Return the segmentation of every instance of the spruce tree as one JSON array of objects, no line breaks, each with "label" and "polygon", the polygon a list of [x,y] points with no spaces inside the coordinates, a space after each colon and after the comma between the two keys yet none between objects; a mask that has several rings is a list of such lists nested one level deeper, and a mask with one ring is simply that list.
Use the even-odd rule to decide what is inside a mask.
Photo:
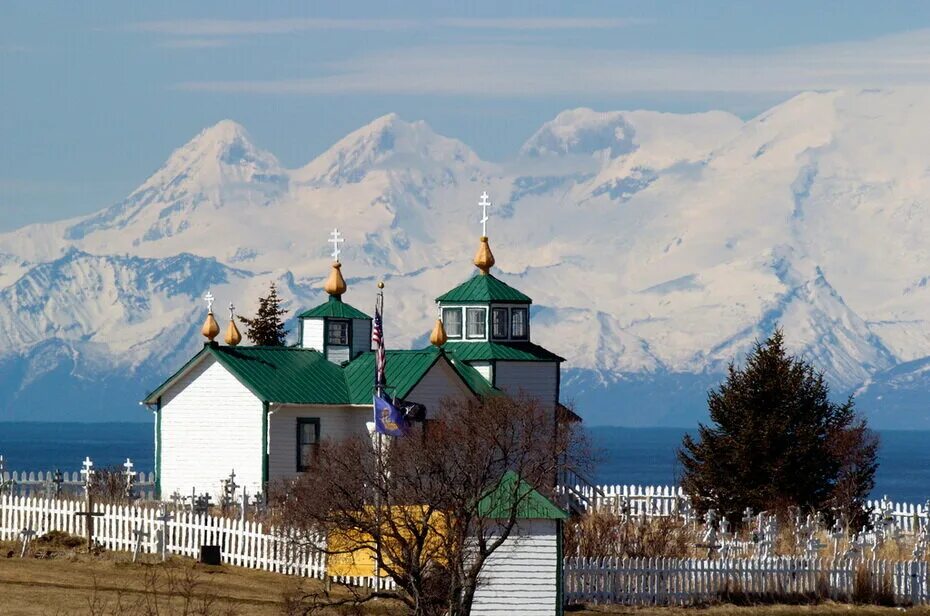
[{"label": "spruce tree", "polygon": [[239,316],[239,320],[246,326],[245,336],[256,346],[285,346],[287,333],[285,327],[283,317],[289,311],[281,307],[282,299],[278,296],[275,283],[270,284],[268,295],[259,298],[259,306],[257,314],[253,319]]},{"label": "spruce tree", "polygon": [[700,424],[697,439],[685,435],[678,457],[684,468],[682,484],[699,512],[712,508],[736,521],[747,506],[756,511],[784,511],[791,506],[833,514],[842,513],[852,522],[872,488],[877,467],[877,438],[857,416],[851,397],[842,404],[831,402],[824,376],[810,364],[787,353],[781,329],[763,343],[757,342],[741,370],[730,364],[726,381],[707,395],[711,425]]}]

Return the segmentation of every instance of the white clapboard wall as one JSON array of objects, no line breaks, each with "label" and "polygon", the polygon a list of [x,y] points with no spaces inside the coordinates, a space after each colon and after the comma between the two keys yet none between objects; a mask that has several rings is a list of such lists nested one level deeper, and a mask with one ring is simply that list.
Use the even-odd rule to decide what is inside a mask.
[{"label": "white clapboard wall", "polygon": [[532,616],[555,616],[559,610],[558,580],[559,570],[558,537],[558,524],[556,520],[540,519],[519,520],[503,544],[489,557],[482,569],[471,614],[478,616],[511,616],[518,614]]}]

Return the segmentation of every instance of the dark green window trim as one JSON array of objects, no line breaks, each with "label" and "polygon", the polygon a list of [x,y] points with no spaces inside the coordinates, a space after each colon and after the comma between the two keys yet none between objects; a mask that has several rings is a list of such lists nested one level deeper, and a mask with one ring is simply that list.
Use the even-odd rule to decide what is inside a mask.
[{"label": "dark green window trim", "polygon": [[[511,308],[511,320],[510,333],[513,340],[529,340],[529,312],[528,308],[520,307]],[[523,328],[524,332],[522,336],[513,335],[515,330],[514,323],[515,315],[522,312],[523,316]]]},{"label": "dark green window trim", "polygon": [[297,472],[304,472],[309,470],[310,466],[304,464],[301,455],[302,444],[301,439],[304,426],[313,426],[314,432],[314,448],[318,447],[320,442],[320,418],[314,418],[300,417],[296,419],[296,433],[295,437],[296,447],[295,456]]},{"label": "dark green window trim", "polygon": [[267,490],[269,479],[269,464],[268,441],[269,415],[269,404],[267,401],[263,402],[262,427],[262,479],[262,488],[263,494],[267,495]]},{"label": "dark green window trim", "polygon": [[[509,309],[505,307],[492,307],[491,312],[491,337],[495,340],[505,340],[509,338],[510,332],[511,319]],[[500,316],[500,322],[503,328],[503,331],[499,336],[495,330],[498,320],[498,316]]]},{"label": "dark green window trim", "polygon": [[161,396],[156,402],[155,453],[155,496],[156,500],[161,500],[161,474],[162,442],[161,434],[162,404]]},{"label": "dark green window trim", "polygon": [[[447,337],[451,340],[463,339],[465,327],[464,309],[461,307],[442,307],[442,318]],[[457,334],[450,329],[451,322],[446,316],[447,312],[452,313],[453,311],[457,312],[459,320],[458,322],[459,330]]]},{"label": "dark green window trim", "polygon": [[[465,333],[466,339],[473,340],[486,340],[488,332],[488,309],[484,306],[471,306],[465,308]],[[484,333],[473,335],[469,334],[469,323],[471,322],[483,324]],[[474,314],[481,314],[480,318],[474,321],[468,317]]]},{"label": "dark green window trim", "polygon": [[[351,320],[343,319],[328,319],[325,323],[326,346],[350,346],[352,341],[352,324]],[[334,341],[332,337],[331,329],[336,325],[340,325],[340,333],[344,332],[345,335],[344,340]]]}]

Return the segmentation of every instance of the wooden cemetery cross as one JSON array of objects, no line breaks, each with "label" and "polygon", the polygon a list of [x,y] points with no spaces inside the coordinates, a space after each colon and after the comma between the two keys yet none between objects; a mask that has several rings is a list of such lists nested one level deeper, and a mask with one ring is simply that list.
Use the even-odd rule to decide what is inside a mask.
[{"label": "wooden cemetery cross", "polygon": [[193,512],[197,515],[205,515],[209,513],[209,509],[211,505],[211,497],[209,493],[205,493],[199,497],[195,497],[193,505]]},{"label": "wooden cemetery cross", "polygon": [[167,536],[168,523],[173,520],[175,516],[167,511],[167,507],[163,504],[159,514],[155,519],[161,522],[161,528],[158,536],[159,538],[159,551],[163,562],[167,561],[167,550],[168,534]]},{"label": "wooden cemetery cross", "polygon": [[837,517],[831,531],[831,536],[833,540],[833,551],[834,559],[838,554],[838,549],[840,540],[846,537],[846,531],[839,517]]},{"label": "wooden cemetery cross", "polygon": [[133,500],[133,492],[135,480],[135,474],[132,470],[134,466],[131,460],[128,457],[123,465],[125,478],[125,496],[131,503]]},{"label": "wooden cemetery cross", "polygon": [[249,498],[248,500],[248,492],[246,487],[243,487],[241,498],[240,518],[241,522],[245,523],[247,518]]},{"label": "wooden cemetery cross", "polygon": [[52,482],[55,486],[54,490],[54,496],[57,500],[61,497],[62,485],[64,482],[64,478],[62,473],[60,469],[56,469],[53,476]]},{"label": "wooden cemetery cross", "polygon": [[88,552],[92,551],[94,543],[94,518],[103,516],[103,512],[97,512],[93,510],[94,504],[92,495],[88,492],[85,498],[85,507],[86,511],[79,511],[73,515],[85,518],[85,536],[87,543]]},{"label": "wooden cemetery cross", "polygon": [[81,473],[84,477],[85,503],[85,511],[76,512],[74,516],[85,517],[85,533],[88,552],[93,551],[94,539],[94,518],[102,516],[103,512],[95,512],[92,492],[91,487],[94,474],[93,468],[93,463],[89,457],[86,457],[82,465]]},{"label": "wooden cemetery cross", "polygon": [[4,457],[0,454],[0,494],[4,494],[4,491],[8,491],[11,496],[13,492],[13,483],[12,477],[8,480],[4,480],[5,470]]},{"label": "wooden cemetery cross", "polygon": [[20,531],[20,535],[22,542],[21,552],[20,557],[24,558],[33,537],[37,534],[36,531],[30,528],[25,528]]},{"label": "wooden cemetery cross", "polygon": [[142,529],[141,522],[132,532],[135,539],[132,561],[134,564],[137,560],[142,548],[143,540],[150,538],[150,533]]}]

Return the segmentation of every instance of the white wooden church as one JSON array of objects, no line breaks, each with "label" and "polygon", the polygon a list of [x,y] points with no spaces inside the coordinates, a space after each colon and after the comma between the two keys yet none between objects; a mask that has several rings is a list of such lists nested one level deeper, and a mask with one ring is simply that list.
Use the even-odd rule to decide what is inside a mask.
[{"label": "white wooden church", "polygon": [[[334,263],[324,286],[329,300],[298,315],[298,345],[291,347],[240,346],[241,338],[231,313],[223,345],[215,341],[221,330],[212,312],[212,297],[208,298],[208,313],[202,332],[206,339],[203,349],[143,400],[156,414],[156,490],[162,499],[174,494],[219,493],[222,480],[235,470],[237,481],[252,494],[265,493],[268,484],[307,471],[317,443],[358,433],[367,434],[373,417],[372,388],[375,372],[375,354],[371,349],[372,317],[343,300],[348,289],[338,259],[338,243],[334,243]],[[490,273],[495,262],[484,227],[474,264],[478,270],[466,281],[436,297],[439,316],[430,335],[431,347],[417,350],[387,350],[385,376],[391,395],[426,406],[427,419],[446,398],[483,396],[496,390],[534,396],[562,420],[578,418],[559,403],[561,357],[532,342],[531,298]],[[535,563],[553,581],[560,564],[555,557],[557,520],[544,523],[526,521],[527,527],[542,529],[536,539],[549,547],[550,558]],[[482,223],[486,225],[488,200],[485,193],[480,204],[486,209]]]}]

